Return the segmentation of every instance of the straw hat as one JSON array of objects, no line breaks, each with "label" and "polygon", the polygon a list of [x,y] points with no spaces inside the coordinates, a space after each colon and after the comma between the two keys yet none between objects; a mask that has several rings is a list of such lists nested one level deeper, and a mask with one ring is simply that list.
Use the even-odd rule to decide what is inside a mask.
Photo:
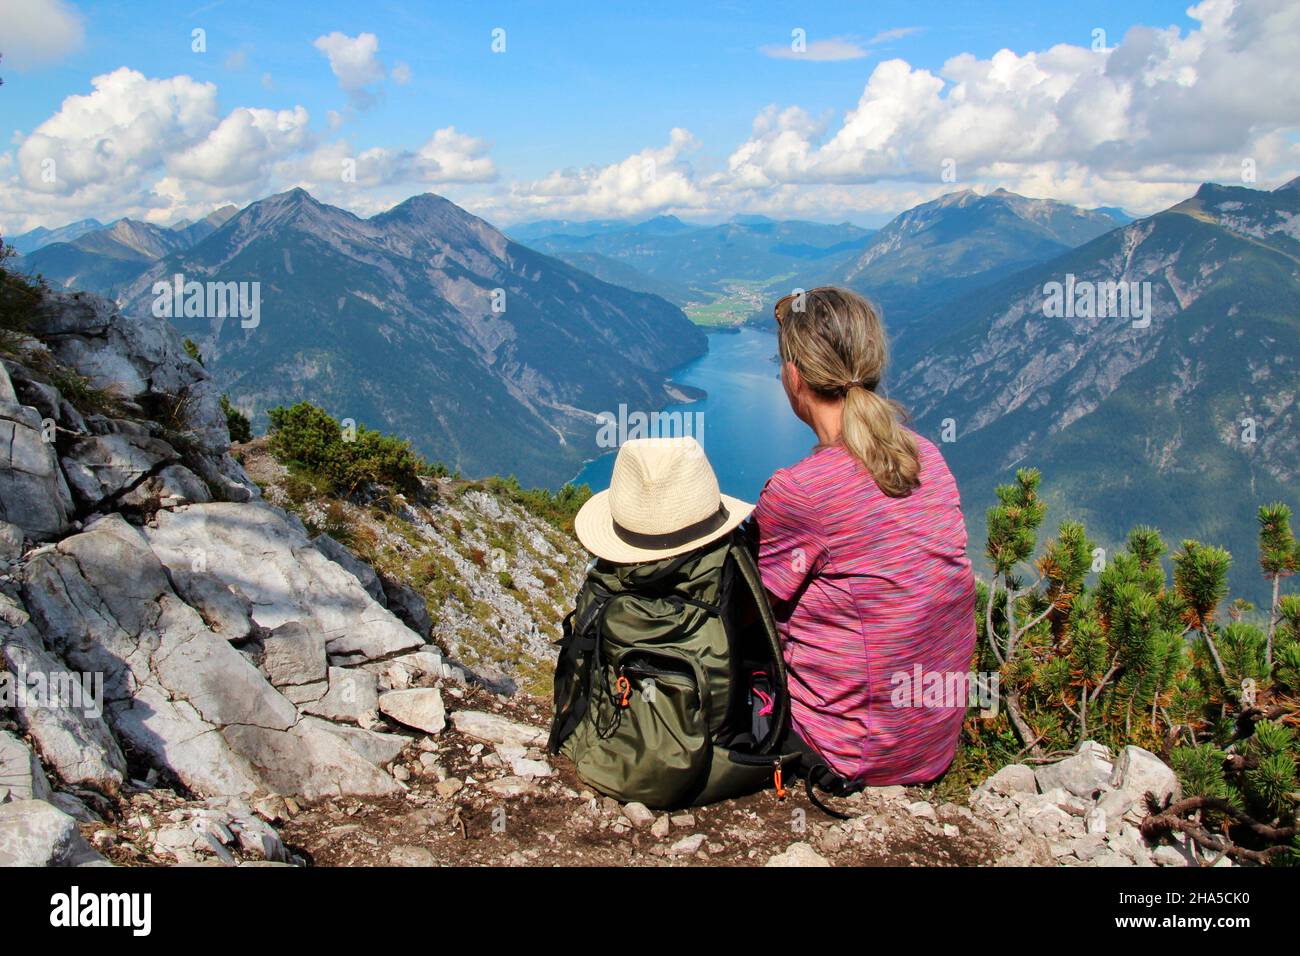
[{"label": "straw hat", "polygon": [[703,450],[694,437],[630,439],[618,451],[609,489],[596,494],[582,506],[575,519],[575,530],[580,541],[592,554],[616,563],[649,562],[686,553],[725,536],[748,516],[754,505],[720,493],[718,482]]}]

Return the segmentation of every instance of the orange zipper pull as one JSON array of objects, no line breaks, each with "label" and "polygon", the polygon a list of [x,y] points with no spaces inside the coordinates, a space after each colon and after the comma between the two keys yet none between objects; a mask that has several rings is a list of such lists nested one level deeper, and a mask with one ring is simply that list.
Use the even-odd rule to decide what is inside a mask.
[{"label": "orange zipper pull", "polygon": [[617,680],[616,685],[622,696],[619,702],[620,707],[625,708],[629,706],[631,691],[631,686],[630,682],[626,676],[620,675]]},{"label": "orange zipper pull", "polygon": [[778,800],[784,800],[789,792],[784,788],[781,761],[777,759],[774,766],[774,783],[776,794]]}]

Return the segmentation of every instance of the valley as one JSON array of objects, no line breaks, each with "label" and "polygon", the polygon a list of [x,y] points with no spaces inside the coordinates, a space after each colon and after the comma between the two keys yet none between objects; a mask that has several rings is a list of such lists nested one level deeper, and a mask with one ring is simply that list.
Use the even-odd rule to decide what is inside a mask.
[{"label": "valley", "polygon": [[788,274],[763,280],[720,280],[718,284],[721,288],[711,300],[701,303],[688,303],[683,308],[688,317],[697,324],[706,327],[728,328],[744,324],[766,309],[770,317],[772,297],[771,290],[790,280],[793,276]]},{"label": "valley", "polygon": [[[854,286],[882,307],[894,352],[886,387],[912,414],[912,426],[940,446],[962,488],[972,560],[985,572],[983,522],[995,488],[1021,466],[1042,468],[1051,529],[1066,520],[1081,519],[1109,554],[1137,522],[1157,525],[1171,542],[1191,538],[1221,543],[1239,557],[1230,573],[1233,590],[1264,603],[1267,589],[1253,562],[1256,507],[1271,500],[1293,502],[1300,436],[1296,413],[1298,282],[1295,184],[1271,192],[1209,185],[1164,213],[1135,221],[1117,212],[1091,212],[998,191],[985,196],[959,192],[906,212],[872,236],[858,257],[842,262],[837,273],[728,281],[707,304],[684,307],[694,322],[715,328],[747,321],[756,331],[771,332],[771,302],[790,288],[828,281]],[[709,356],[673,373],[707,392],[731,395],[736,407],[709,403],[709,452],[724,485],[742,496],[758,494],[766,477],[745,476],[737,458],[782,467],[807,452],[801,436],[774,435],[771,454],[748,449],[740,436],[769,433],[774,422],[793,421],[777,382],[750,378],[748,400],[735,397],[744,348],[715,334]],[[587,464],[578,477],[598,488],[609,480],[607,459]],[[764,355],[744,358],[760,376],[776,351],[771,336]]]}]

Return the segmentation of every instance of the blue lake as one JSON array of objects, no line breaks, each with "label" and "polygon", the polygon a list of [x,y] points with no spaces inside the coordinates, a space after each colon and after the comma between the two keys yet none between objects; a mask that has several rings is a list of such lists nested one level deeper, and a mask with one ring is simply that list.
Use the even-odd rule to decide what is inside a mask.
[{"label": "blue lake", "polygon": [[[689,420],[703,425],[700,437],[723,492],[754,503],[771,473],[808,455],[816,441],[814,433],[793,415],[779,379],[779,367],[773,359],[777,351],[776,336],[771,332],[746,328],[735,332],[709,334],[709,352],[672,372],[672,381],[704,389],[709,394],[704,400],[670,407],[666,411],[703,416]],[[616,451],[611,452],[586,464],[574,481],[589,484],[595,492],[609,487]]]}]

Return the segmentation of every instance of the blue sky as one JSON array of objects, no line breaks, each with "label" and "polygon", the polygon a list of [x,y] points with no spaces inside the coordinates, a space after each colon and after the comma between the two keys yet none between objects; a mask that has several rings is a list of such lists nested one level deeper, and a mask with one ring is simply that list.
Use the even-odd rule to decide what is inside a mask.
[{"label": "blue sky", "polygon": [[[1189,109],[1184,89],[1205,83],[1207,103],[1224,99],[1229,52],[1261,69],[1278,54],[1278,30],[1295,20],[1283,0],[1258,0],[1264,14],[1240,15],[1229,0],[1210,0],[1196,17],[1177,2],[701,4],[464,3],[176,3],[0,0],[0,110],[11,137],[0,164],[0,225],[11,230],[89,215],[129,214],[162,221],[299,184],[364,214],[419,191],[438,191],[499,223],[546,216],[636,218],[665,210],[707,220],[745,211],[877,223],[916,202],[955,188],[1001,186],[1091,205],[1122,204],[1143,211],[1177,199],[1202,178],[1230,178],[1248,152],[1265,180],[1294,168],[1296,97],[1284,95],[1198,144],[1177,142],[1164,151],[1137,143],[1156,110]],[[59,117],[66,97],[92,95],[92,79],[130,70],[79,114]],[[1105,30],[1108,48],[1136,51],[1121,71],[1090,49],[1096,29]],[[330,172],[349,155],[357,159],[361,183],[339,184]],[[123,114],[142,102],[152,111],[178,110],[152,127]],[[70,173],[42,183],[39,161],[54,155]],[[807,48],[785,57],[795,28],[805,30]],[[334,35],[343,72],[334,71],[323,38]],[[862,111],[864,92],[880,67],[882,71],[872,105]],[[206,52],[191,51],[194,28],[205,30]],[[505,53],[490,49],[495,28],[505,29]],[[945,183],[939,169],[949,157],[960,175]],[[160,86],[178,76],[195,81],[176,92]],[[213,132],[237,110],[244,113],[219,136]]]},{"label": "blue sky", "polygon": [[[54,67],[9,75],[5,118],[12,127],[29,130],[55,111],[65,95],[85,91],[89,77],[126,64],[153,76],[189,75],[218,83],[223,104],[287,108],[301,102],[321,121],[344,101],[312,39],[331,32],[377,34],[382,60],[410,64],[413,76],[407,87],[387,86],[384,103],[355,120],[357,133],[376,143],[418,145],[432,129],[449,125],[489,136],[501,165],[527,176],[542,176],[551,167],[615,160],[663,137],[674,125],[688,128],[721,152],[744,138],[755,113],[769,103],[799,103],[813,112],[848,109],[855,103],[871,66],[887,56],[904,56],[916,66],[936,68],[958,51],[987,57],[1001,48],[1044,49],[1058,42],[1088,43],[1096,26],[1118,37],[1133,23],[1189,25],[1185,2],[1084,4],[863,2],[818,4],[584,3],[411,4],[346,2],[276,3],[230,1],[190,6],[164,2],[108,2],[80,5],[86,20],[85,48]],[[849,35],[864,41],[890,29],[917,27],[919,32],[874,46],[869,58],[811,64],[765,57],[759,47],[787,43],[794,27],[806,29],[810,39]],[[191,28],[206,28],[208,53],[191,53]],[[506,28],[507,54],[492,54],[490,30]],[[248,65],[234,69],[225,61],[242,50]],[[260,86],[263,72],[272,74],[274,90]]]}]

